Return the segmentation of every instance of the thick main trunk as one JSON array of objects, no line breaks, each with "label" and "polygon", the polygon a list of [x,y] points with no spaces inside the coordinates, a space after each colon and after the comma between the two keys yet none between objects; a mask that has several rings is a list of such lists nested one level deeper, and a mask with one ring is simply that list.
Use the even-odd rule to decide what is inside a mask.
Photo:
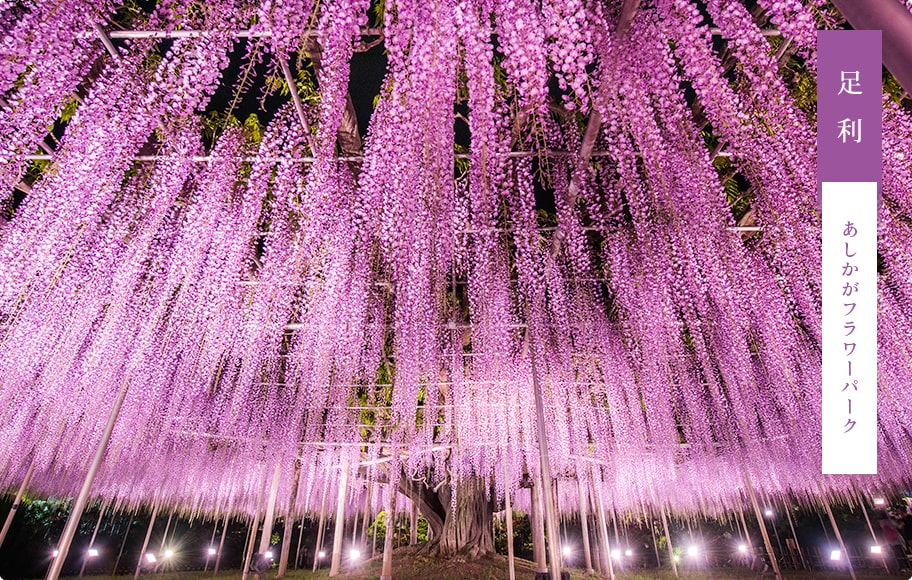
[{"label": "thick main trunk", "polygon": [[435,555],[446,558],[457,556],[475,558],[494,551],[493,526],[494,502],[489,496],[488,482],[482,477],[472,477],[461,480],[456,486],[455,509],[451,509],[451,487],[444,484],[438,491],[428,488],[424,485],[402,478],[399,490],[413,501],[427,521],[434,538],[427,544],[426,549]]}]

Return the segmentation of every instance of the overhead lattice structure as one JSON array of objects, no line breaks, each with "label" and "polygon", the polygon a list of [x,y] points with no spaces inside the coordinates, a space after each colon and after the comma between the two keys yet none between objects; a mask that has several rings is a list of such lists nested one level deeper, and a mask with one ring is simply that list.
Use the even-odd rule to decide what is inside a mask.
[{"label": "overhead lattice structure", "polygon": [[[314,511],[326,486],[333,498],[341,469],[351,470],[351,502],[361,505],[369,480],[396,478],[400,468],[431,483],[478,475],[491,478],[500,493],[539,471],[532,384],[532,354],[543,392],[552,473],[559,479],[580,478],[599,486],[610,505],[623,512],[670,502],[679,510],[721,511],[740,502],[746,477],[766,493],[823,492],[899,483],[912,459],[910,432],[912,121],[898,94],[885,93],[879,300],[880,403],[879,476],[858,479],[820,476],[820,218],[815,203],[815,31],[843,24],[823,1],[645,0],[628,22],[618,1],[541,0],[386,1],[384,11],[365,0],[263,2],[170,0],[146,7],[109,1],[0,2],[0,174],[4,215],[0,242],[0,486],[17,485],[34,463],[33,488],[43,493],[74,494],[120,394],[125,397],[92,494],[117,502],[167,502],[190,510],[252,512],[275,465],[282,465],[278,510]],[[357,133],[349,60],[367,45],[386,52],[385,78],[365,136]],[[266,127],[232,120],[238,100],[259,89],[269,104]],[[236,95],[218,116],[209,113],[217,89]],[[576,485],[560,487],[562,509],[575,509]],[[287,505],[296,472],[302,485],[294,506]]]}]

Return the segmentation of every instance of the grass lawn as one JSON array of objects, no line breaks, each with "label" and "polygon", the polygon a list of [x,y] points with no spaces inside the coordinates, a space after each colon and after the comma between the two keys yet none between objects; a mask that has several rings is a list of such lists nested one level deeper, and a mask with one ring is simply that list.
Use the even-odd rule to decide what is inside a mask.
[{"label": "grass lawn", "polygon": [[[509,580],[506,557],[500,556],[490,556],[474,561],[455,559],[445,561],[401,549],[393,557],[393,580]],[[700,570],[690,569],[679,569],[679,580],[708,580],[755,579],[755,575],[746,569],[717,568]],[[143,574],[140,580],[208,580],[237,579],[241,577],[241,570],[228,570],[213,576],[212,572],[187,572],[156,574]],[[379,580],[382,562],[379,557],[365,562],[355,570],[347,570],[334,578],[359,580]],[[675,580],[672,570],[636,569],[619,571],[615,576],[617,580]],[[787,570],[783,572],[783,578],[790,580],[841,580],[850,578],[848,572],[839,572],[832,570],[809,572]],[[292,580],[320,580],[329,578],[328,569],[320,569],[316,573],[302,570],[290,570],[286,577]],[[516,580],[534,580],[534,570],[531,561],[517,559],[516,564]],[[860,580],[908,579],[908,574],[892,576],[860,572],[855,575]],[[592,578],[579,569],[569,571],[573,580]],[[86,576],[94,580],[124,580],[127,576]],[[267,575],[267,580],[275,580],[277,571],[273,568]]]}]

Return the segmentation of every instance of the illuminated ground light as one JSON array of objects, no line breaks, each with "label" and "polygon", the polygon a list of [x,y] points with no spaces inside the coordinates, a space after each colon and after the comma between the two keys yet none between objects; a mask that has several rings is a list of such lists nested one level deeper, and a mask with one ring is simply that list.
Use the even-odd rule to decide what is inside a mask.
[{"label": "illuminated ground light", "polygon": [[830,560],[833,561],[837,561],[841,559],[841,551],[837,549],[836,550],[832,550],[830,553]]},{"label": "illuminated ground light", "polygon": [[744,544],[739,544],[737,548],[737,550],[741,553],[746,553],[747,551],[747,546]]},{"label": "illuminated ground light", "polygon": [[164,557],[166,558],[170,558],[173,557],[174,553],[175,552],[171,549],[167,549],[164,553]]},{"label": "illuminated ground light", "polygon": [[59,554],[59,550],[55,549],[52,553],[52,557],[56,558]]},{"label": "illuminated ground light", "polygon": [[361,553],[359,549],[352,549],[350,552],[350,559],[353,560],[359,560],[361,556]]},{"label": "illuminated ground light", "polygon": [[90,548],[87,553],[89,558],[90,557],[96,557],[100,554],[98,550],[94,548]]},{"label": "illuminated ground light", "polygon": [[148,563],[156,563],[157,561],[155,554],[151,553],[146,553],[145,557]]},{"label": "illuminated ground light", "polygon": [[272,551],[266,551],[264,554],[265,557],[269,559],[273,558],[273,554]]},{"label": "illuminated ground light", "polygon": [[321,551],[323,550],[319,551],[317,557],[321,559],[324,558],[325,558],[325,551]]},{"label": "illuminated ground light", "polygon": [[633,556],[633,550],[629,549],[628,548],[625,552],[625,556],[629,557]]},{"label": "illuminated ground light", "polygon": [[765,508],[764,515],[767,517],[773,517],[774,513],[772,509],[767,508],[766,510]]},{"label": "illuminated ground light", "polygon": [[687,552],[688,556],[694,557],[698,556],[699,552],[699,550],[697,546],[690,546],[687,548]]},{"label": "illuminated ground light", "polygon": [[611,556],[616,560],[620,560],[622,554],[621,550],[617,549],[611,551]]},{"label": "illuminated ground light", "polygon": [[562,547],[562,554],[565,556],[570,556],[572,553],[572,548],[569,546],[566,546],[566,545]]},{"label": "illuminated ground light", "polygon": [[882,550],[881,546],[877,545],[871,545],[870,550],[871,554],[880,555],[882,554]]},{"label": "illuminated ground light", "polygon": [[882,497],[875,497],[873,500],[873,504],[876,506],[881,507],[885,505],[886,503],[885,499]]},{"label": "illuminated ground light", "polygon": [[208,555],[211,556],[216,555],[217,553],[217,549],[213,547],[209,547],[211,548],[208,548]]}]

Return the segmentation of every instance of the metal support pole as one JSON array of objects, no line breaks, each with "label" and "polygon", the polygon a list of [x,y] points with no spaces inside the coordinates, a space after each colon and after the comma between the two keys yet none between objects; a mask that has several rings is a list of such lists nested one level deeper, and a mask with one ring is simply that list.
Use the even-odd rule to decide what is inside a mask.
[{"label": "metal support pole", "polygon": [[30,465],[16,495],[12,505],[2,528],[0,531],[0,546],[2,546],[16,514],[25,490],[30,483],[34,470],[34,459]]},{"label": "metal support pole", "polygon": [[611,548],[605,514],[604,500],[601,483],[601,475],[600,473],[597,481],[593,479],[592,483],[596,488],[595,496],[597,504],[597,519],[599,527],[600,541],[600,554],[602,563],[601,567],[603,576],[606,570],[611,580],[615,580],[615,577],[611,555]]},{"label": "metal support pole", "polygon": [[532,529],[533,551],[533,558],[535,565],[535,570],[538,574],[547,572],[547,566],[545,553],[544,524],[542,516],[541,487],[538,477],[532,477],[532,485],[530,489],[531,498],[530,523]]},{"label": "metal support pole", "polygon": [[248,534],[248,540],[245,555],[242,573],[242,580],[247,580],[256,543],[256,538],[259,521],[260,507],[258,498],[256,513],[251,519]]},{"label": "metal support pole", "polygon": [[660,553],[657,542],[654,523],[652,519],[652,513],[649,520],[650,529],[652,537],[654,550],[655,551],[657,567],[661,569],[661,560]]},{"label": "metal support pole", "polygon": [[[303,536],[304,525],[304,521],[302,517],[302,521],[299,527],[299,531],[298,540],[296,545],[295,560],[295,570],[299,569],[301,557],[301,547]],[[316,555],[314,555],[314,559],[316,562]]]},{"label": "metal support pole", "polygon": [[210,538],[210,541],[207,546],[207,554],[204,566],[204,572],[208,570],[208,566],[211,555],[208,551],[213,547],[215,535],[216,535],[219,522],[219,518],[217,517],[215,518],[212,534]]},{"label": "metal support pole", "polygon": [[341,571],[341,563],[342,549],[345,520],[345,501],[348,484],[349,470],[349,456],[347,453],[343,459],[339,484],[334,529],[333,548],[331,564],[329,575],[331,577],[338,575]]},{"label": "metal support pole", "polygon": [[288,510],[285,518],[281,551],[280,560],[277,574],[277,578],[282,578],[286,574],[295,518],[294,513],[300,479],[301,465],[299,459],[294,462],[292,481],[292,486],[289,498]]},{"label": "metal support pole", "polygon": [[154,505],[150,520],[141,550],[139,554],[138,561],[134,576],[134,580],[138,579],[140,574],[144,558],[149,542],[160,505],[157,501]]},{"label": "metal support pole", "polygon": [[664,503],[661,507],[661,516],[666,538],[667,545],[672,568],[675,578],[679,578],[673,547],[670,531],[668,524]]},{"label": "metal support pole", "polygon": [[588,524],[587,491],[582,479],[577,478],[578,483],[581,527],[586,573],[593,576],[594,572],[592,562]]},{"label": "metal support pole", "polygon": [[[97,522],[90,540],[88,549],[90,550],[93,548],[95,540],[101,524],[104,512],[103,506],[99,505],[99,516]],[[88,552],[83,556],[82,563],[78,577],[81,578],[84,576],[84,572],[89,556]]]},{"label": "metal support pole", "polygon": [[98,444],[82,486],[73,504],[67,521],[57,547],[57,556],[53,559],[49,570],[46,576],[47,580],[57,580],[59,576],[88,499],[90,489],[104,456],[128,389],[128,381],[124,380],[110,411],[101,439]]},{"label": "metal support pole", "polygon": [[165,549],[167,537],[168,532],[169,532],[174,513],[176,508],[174,508],[169,514],[168,520],[167,520],[165,529],[161,540],[159,552],[163,552]]},{"label": "metal support pole", "polygon": [[746,471],[744,477],[745,484],[751,501],[766,550],[770,557],[771,565],[777,580],[782,580],[782,576],[771,542],[765,523],[762,512],[756,499],[756,496]]},{"label": "metal support pole", "polygon": [[[864,503],[864,499],[856,487],[853,490],[855,494],[865,518],[866,522],[875,544],[880,544],[876,535]],[[890,568],[886,557],[883,557],[881,559],[887,573],[890,573]],[[881,555],[885,556],[885,554],[882,550]]]},{"label": "metal support pole", "polygon": [[796,533],[790,513],[790,508],[784,505],[784,509],[786,513],[788,521],[792,535],[794,541],[802,564],[803,569],[809,569],[806,561]]},{"label": "metal support pole", "polygon": [[224,523],[218,550],[216,555],[216,559],[213,570],[213,576],[217,575],[219,570],[221,556],[223,552],[224,544],[227,530],[230,523],[230,521],[226,516]]},{"label": "metal support pole", "polygon": [[509,580],[515,580],[515,560],[513,540],[514,540],[513,531],[513,513],[510,495],[510,484],[506,457],[502,461],[503,466],[505,498],[506,520],[507,544],[508,565],[509,575]]},{"label": "metal support pole", "polygon": [[535,352],[535,339],[531,332],[527,335],[529,339],[529,349],[536,414],[536,429],[538,441],[543,500],[547,533],[547,543],[549,559],[549,568],[552,580],[557,580],[561,578],[561,552],[558,540],[559,536],[558,531],[556,510],[554,505],[551,485],[552,481],[548,451],[547,437],[543,407],[543,399],[538,374]]},{"label": "metal support pole", "polygon": [[386,520],[386,530],[384,544],[384,548],[380,580],[392,580],[392,563],[393,541],[392,537],[395,532],[396,526],[395,522],[396,516],[396,508],[397,490],[391,486],[390,493],[391,494],[390,505]]},{"label": "metal support pole", "polygon": [[320,552],[322,545],[326,512],[325,508],[327,491],[329,485],[328,481],[324,483],[324,488],[321,503],[321,508],[317,534],[314,552],[313,567],[312,571],[316,572],[319,564],[320,556]]},{"label": "metal support pole", "polygon": [[838,542],[842,551],[845,556],[849,571],[852,580],[857,580],[850,558],[835,519],[832,512],[827,498],[824,496],[822,500]]},{"label": "metal support pole", "polygon": [[281,472],[281,463],[276,464],[272,481],[266,508],[262,531],[258,548],[258,553],[265,553],[268,549],[270,545],[275,513],[275,506],[277,499],[277,495]]},{"label": "metal support pole", "polygon": [[114,562],[111,573],[112,576],[117,574],[117,571],[129,534],[135,515],[135,510],[131,514],[128,522],[126,531],[123,539],[117,556]]},{"label": "metal support pole", "polygon": [[265,480],[258,493],[256,504],[255,514],[252,519],[249,527],[246,553],[243,565],[242,576],[242,580],[247,580],[256,542],[256,535],[259,523],[261,504],[265,487]]},{"label": "metal support pole", "polygon": [[418,523],[418,511],[416,502],[411,502],[410,519],[410,538],[409,545],[413,546],[417,545]]},{"label": "metal support pole", "polygon": [[367,534],[369,526],[369,523],[372,517],[373,505],[373,480],[369,478],[366,495],[366,502],[360,537],[360,541],[361,545],[366,546],[367,544]]}]

